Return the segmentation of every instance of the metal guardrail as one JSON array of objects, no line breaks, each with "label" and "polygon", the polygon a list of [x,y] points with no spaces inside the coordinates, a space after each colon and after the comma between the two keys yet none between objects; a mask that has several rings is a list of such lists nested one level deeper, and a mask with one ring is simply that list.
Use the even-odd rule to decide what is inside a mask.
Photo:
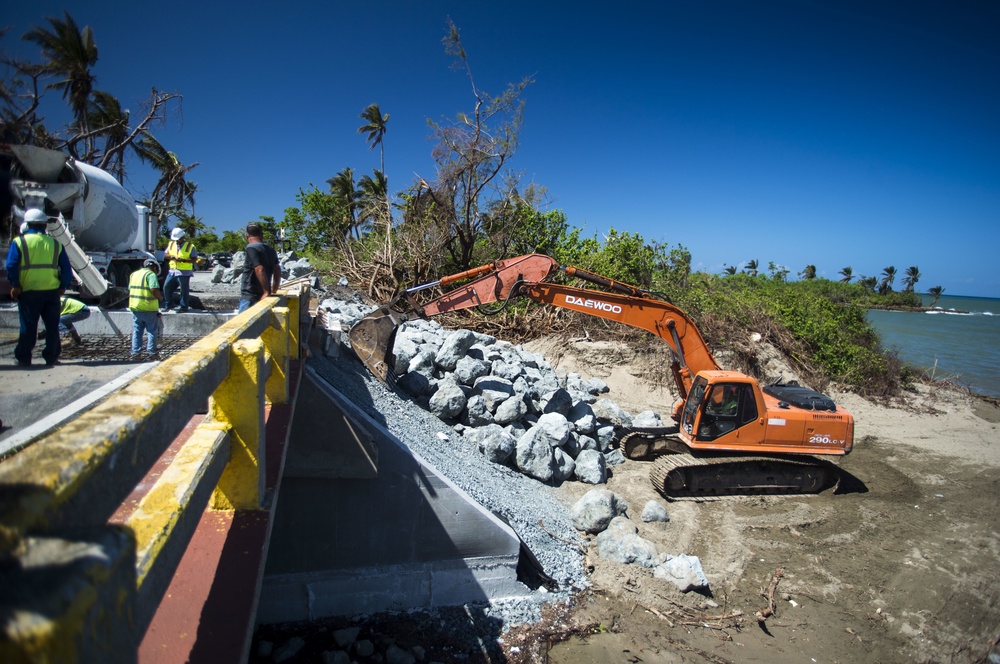
[{"label": "metal guardrail", "polygon": [[[139,644],[205,510],[265,510],[270,498],[265,491],[265,405],[288,401],[290,361],[299,359],[303,316],[308,316],[309,287],[300,281],[261,302],[161,364],[114,395],[0,465],[0,662],[135,661]],[[162,473],[149,473],[196,414],[206,409],[207,413]],[[141,493],[138,503],[120,524],[108,523],[126,499]]]}]

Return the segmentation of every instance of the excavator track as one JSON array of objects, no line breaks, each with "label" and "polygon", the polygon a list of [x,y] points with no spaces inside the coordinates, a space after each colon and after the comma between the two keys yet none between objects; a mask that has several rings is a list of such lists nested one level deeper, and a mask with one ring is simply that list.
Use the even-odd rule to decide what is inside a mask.
[{"label": "excavator track", "polygon": [[812,457],[794,459],[778,456],[694,456],[690,454],[667,454],[656,459],[650,472],[650,479],[654,488],[670,501],[684,499],[703,500],[732,495],[797,494],[817,493],[836,484],[839,478],[836,467],[829,463]]},{"label": "excavator track", "polygon": [[626,458],[638,460],[646,460],[655,458],[664,454],[686,453],[689,449],[677,435],[678,427],[658,427],[654,428],[640,428],[632,429],[618,441],[619,447]]},{"label": "excavator track", "polygon": [[653,460],[649,479],[656,490],[670,500],[692,500],[705,501],[732,495],[789,494],[817,493],[836,484],[839,478],[836,467],[828,462],[813,457],[761,456],[724,456],[712,454],[693,454],[677,433],[677,427],[634,428],[619,440],[619,447],[627,458],[637,460]]}]

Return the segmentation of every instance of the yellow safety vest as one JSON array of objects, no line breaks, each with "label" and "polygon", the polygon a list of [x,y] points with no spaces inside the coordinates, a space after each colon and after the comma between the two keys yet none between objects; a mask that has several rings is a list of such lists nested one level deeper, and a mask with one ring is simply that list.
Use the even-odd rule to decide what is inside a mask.
[{"label": "yellow safety vest", "polygon": [[193,270],[193,262],[191,258],[194,248],[190,242],[185,242],[179,246],[176,241],[171,241],[168,246],[166,253],[170,257],[169,268],[183,271],[189,271]]},{"label": "yellow safety vest", "polygon": [[[129,282],[129,309],[136,311],[158,311],[158,299],[152,291],[159,288],[155,273],[147,268],[143,268],[131,274]],[[149,286],[149,280],[151,277],[155,286]]]},{"label": "yellow safety vest", "polygon": [[13,240],[18,244],[21,257],[19,279],[22,291],[35,291],[56,290],[60,288],[58,259],[61,247],[56,240],[42,233],[28,233]]},{"label": "yellow safety vest", "polygon": [[75,299],[64,296],[61,299],[61,315],[65,315],[75,313],[86,307],[84,303]]}]

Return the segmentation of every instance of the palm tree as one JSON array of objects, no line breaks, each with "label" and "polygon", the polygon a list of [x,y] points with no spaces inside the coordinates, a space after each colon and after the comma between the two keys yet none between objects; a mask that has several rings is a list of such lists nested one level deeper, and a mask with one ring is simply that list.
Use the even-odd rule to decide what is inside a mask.
[{"label": "palm tree", "polygon": [[[94,41],[92,29],[88,26],[80,29],[68,12],[64,10],[64,20],[52,17],[47,18],[52,30],[36,27],[25,34],[21,39],[37,44],[48,62],[44,66],[47,72],[62,78],[46,87],[63,91],[63,98],[67,100],[75,116],[80,132],[86,135],[89,129],[87,110],[96,79],[89,69],[98,61],[98,50]],[[88,138],[86,143],[88,150],[91,142]]]},{"label": "palm tree", "polygon": [[896,274],[896,270],[894,266],[888,266],[882,270],[882,278],[879,284],[878,289],[880,294],[884,294],[892,291],[892,288]]},{"label": "palm tree", "polygon": [[864,288],[871,291],[875,291],[878,284],[878,279],[874,276],[865,276],[863,275],[859,277],[858,283]]},{"label": "palm tree", "polygon": [[373,170],[374,178],[367,175],[362,176],[358,182],[358,190],[360,194],[360,206],[359,223],[373,223],[379,220],[382,216],[381,203],[386,201],[387,183],[385,175],[377,170]]},{"label": "palm tree", "polygon": [[934,297],[932,302],[929,306],[933,308],[943,293],[945,289],[940,286],[936,286],[928,289],[928,294]]},{"label": "palm tree", "polygon": [[853,277],[853,271],[850,266],[846,266],[839,271],[839,273],[842,277],[841,282],[845,283],[849,283]]},{"label": "palm tree", "polygon": [[383,180],[385,193],[383,197],[387,218],[391,224],[392,210],[392,205],[389,197],[387,181],[385,181],[384,148],[383,138],[386,132],[389,114],[382,114],[378,104],[372,103],[361,112],[360,117],[367,123],[358,128],[358,133],[367,133],[366,139],[369,143],[369,150],[373,149],[377,144],[380,148],[380,168],[376,175]]},{"label": "palm tree", "polygon": [[798,275],[803,279],[808,280],[812,280],[816,278],[816,269],[815,265],[807,264],[803,270]]},{"label": "palm tree", "polygon": [[724,275],[730,276],[735,275],[738,269],[734,266],[725,266],[723,272]]},{"label": "palm tree", "polygon": [[751,259],[747,264],[745,270],[750,276],[757,276],[758,270],[758,261],[755,259]]},{"label": "palm tree", "polygon": [[356,130],[361,134],[367,133],[366,141],[368,141],[370,150],[376,146],[380,147],[381,156],[380,165],[382,174],[385,170],[384,163],[384,149],[383,138],[387,129],[386,125],[389,118],[389,114],[382,114],[377,103],[372,103],[361,112],[360,117],[367,122]]},{"label": "palm tree", "polygon": [[905,273],[906,275],[902,281],[905,292],[912,292],[921,275],[917,266],[912,266],[907,268]]},{"label": "palm tree", "polygon": [[150,197],[150,207],[157,215],[168,216],[184,209],[189,204],[194,215],[194,196],[197,190],[197,184],[188,181],[187,177],[191,170],[198,166],[197,162],[187,166],[181,163],[175,154],[166,150],[152,135],[145,134],[136,145],[136,151],[142,160],[151,164],[161,175]]},{"label": "palm tree", "polygon": [[355,184],[353,169],[347,167],[326,181],[330,186],[330,193],[337,200],[342,203],[348,214],[343,230],[345,237],[352,229],[355,233],[355,237],[360,237],[358,220],[359,192]]}]

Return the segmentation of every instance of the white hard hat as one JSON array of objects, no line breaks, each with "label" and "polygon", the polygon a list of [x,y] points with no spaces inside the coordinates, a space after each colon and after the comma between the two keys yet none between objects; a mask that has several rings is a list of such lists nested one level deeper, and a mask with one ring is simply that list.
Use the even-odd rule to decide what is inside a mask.
[{"label": "white hard hat", "polygon": [[24,216],[24,222],[31,225],[38,224],[43,224],[47,223],[48,219],[47,215],[43,211],[36,208],[34,208],[27,211]]},{"label": "white hard hat", "polygon": [[171,239],[175,241],[184,238],[185,234],[184,230],[178,227],[172,230],[171,235]]},{"label": "white hard hat", "polygon": [[143,267],[150,269],[155,273],[159,275],[160,265],[156,260],[151,258],[148,258],[143,261]]}]

